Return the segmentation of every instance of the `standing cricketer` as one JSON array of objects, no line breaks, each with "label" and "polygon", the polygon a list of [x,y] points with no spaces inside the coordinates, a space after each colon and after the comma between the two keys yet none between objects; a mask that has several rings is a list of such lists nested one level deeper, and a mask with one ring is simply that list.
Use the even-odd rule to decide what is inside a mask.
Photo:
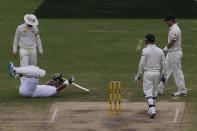
[{"label": "standing cricketer", "polygon": [[157,86],[159,82],[160,77],[160,73],[161,67],[162,66],[163,71],[161,77],[162,80],[165,84],[166,74],[166,69],[165,56],[163,50],[157,47],[155,43],[155,36],[152,34],[147,34],[145,37],[145,43],[146,47],[143,49],[141,58],[139,66],[137,75],[135,77],[135,81],[137,81],[141,79],[142,72],[143,74],[144,72],[143,83],[143,89],[148,106],[148,113],[150,117],[150,118],[154,118],[156,114],[156,110],[155,106],[156,100],[158,94],[158,90]]},{"label": "standing cricketer", "polygon": [[21,67],[31,65],[37,66],[37,48],[41,57],[43,54],[43,52],[41,40],[39,35],[39,31],[37,25],[38,27],[38,21],[35,15],[31,14],[26,14],[24,17],[24,19],[25,23],[17,27],[14,39],[13,46],[13,57],[16,57],[17,55],[17,51],[18,45],[20,48],[20,65]]},{"label": "standing cricketer", "polygon": [[[167,70],[167,81],[171,75],[172,73],[174,78],[177,88],[178,92],[173,93],[174,96],[186,96],[187,94],[187,90],[185,86],[185,82],[184,77],[182,70],[181,62],[182,54],[183,56],[181,45],[182,36],[181,35],[181,31],[173,16],[167,16],[164,20],[164,21],[167,25],[169,28],[168,38],[168,42],[164,49],[163,49],[166,54],[167,54],[166,59],[168,69]],[[160,82],[159,86],[158,84],[159,90],[159,94],[162,95],[166,86],[167,83]]]}]

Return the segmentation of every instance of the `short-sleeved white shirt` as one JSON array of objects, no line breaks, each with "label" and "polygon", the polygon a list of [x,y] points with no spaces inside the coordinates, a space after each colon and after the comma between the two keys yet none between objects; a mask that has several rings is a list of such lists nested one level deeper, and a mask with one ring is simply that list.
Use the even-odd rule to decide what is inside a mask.
[{"label": "short-sleeved white shirt", "polygon": [[181,31],[178,25],[179,24],[175,24],[171,26],[169,30],[168,37],[168,44],[171,40],[175,40],[175,42],[173,46],[168,50],[169,52],[182,51],[181,44],[182,40],[182,36]]}]

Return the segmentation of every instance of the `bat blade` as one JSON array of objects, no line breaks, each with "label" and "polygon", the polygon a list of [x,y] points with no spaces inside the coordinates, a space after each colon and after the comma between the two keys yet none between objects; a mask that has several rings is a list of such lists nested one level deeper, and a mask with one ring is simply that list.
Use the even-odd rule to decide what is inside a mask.
[{"label": "bat blade", "polygon": [[75,83],[72,83],[72,85],[78,88],[87,92],[90,92],[90,90],[79,85]]}]

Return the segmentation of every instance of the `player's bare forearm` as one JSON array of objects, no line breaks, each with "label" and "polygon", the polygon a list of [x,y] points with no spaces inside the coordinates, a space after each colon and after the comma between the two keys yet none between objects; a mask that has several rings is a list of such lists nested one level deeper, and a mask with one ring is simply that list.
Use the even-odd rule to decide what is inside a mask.
[{"label": "player's bare forearm", "polygon": [[171,40],[167,45],[168,50],[169,49],[174,45],[176,40]]},{"label": "player's bare forearm", "polygon": [[55,81],[52,80],[50,80],[46,82],[45,85],[50,85]]},{"label": "player's bare forearm", "polygon": [[66,86],[65,84],[61,84],[58,88],[57,86],[57,92],[58,92],[64,89]]}]

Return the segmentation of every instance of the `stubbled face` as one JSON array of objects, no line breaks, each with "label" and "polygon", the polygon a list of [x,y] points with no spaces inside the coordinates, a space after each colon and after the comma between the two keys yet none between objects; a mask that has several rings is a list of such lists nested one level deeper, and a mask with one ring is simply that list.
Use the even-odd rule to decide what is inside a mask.
[{"label": "stubbled face", "polygon": [[168,27],[171,27],[174,23],[175,22],[171,20],[168,20],[166,21],[165,22]]}]

